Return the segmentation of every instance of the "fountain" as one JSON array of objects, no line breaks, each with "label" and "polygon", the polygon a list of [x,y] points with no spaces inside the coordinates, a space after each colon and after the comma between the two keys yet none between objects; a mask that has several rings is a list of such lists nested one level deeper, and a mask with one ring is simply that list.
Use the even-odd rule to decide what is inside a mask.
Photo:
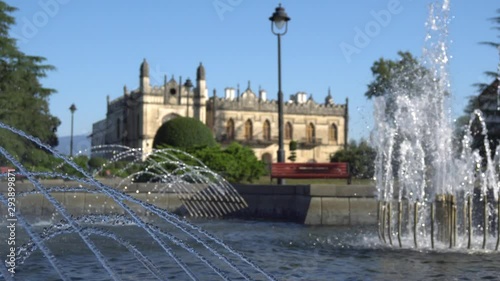
[{"label": "fountain", "polygon": [[[117,172],[127,175],[114,186],[126,192],[129,186],[142,179],[146,184],[146,189],[158,194],[166,192],[174,192],[182,203],[191,217],[206,217],[211,218],[220,217],[247,207],[248,205],[231,184],[218,174],[210,170],[204,163],[187,153],[173,148],[156,149],[149,153],[143,153],[142,150],[120,145],[101,145],[89,148],[92,156],[106,156],[110,159],[98,169],[93,172],[94,177],[101,173],[103,169],[122,160],[126,160],[126,165]],[[150,183],[153,188],[147,188]],[[192,162],[191,166],[185,162]]]},{"label": "fountain", "polygon": [[[13,280],[13,274],[23,270],[22,264],[38,249],[50,264],[56,279],[69,280],[76,277],[67,272],[53,251],[54,244],[63,244],[69,239],[85,248],[77,247],[79,252],[86,248],[95,257],[95,261],[104,271],[104,275],[113,280],[122,280],[124,267],[116,269],[115,252],[110,257],[105,254],[107,243],[114,244],[119,249],[124,248],[124,252],[117,255],[131,254],[136,264],[142,265],[146,270],[140,274],[163,280],[181,276],[193,280],[199,280],[201,275],[224,280],[242,279],[247,280],[276,280],[273,276],[267,273],[247,258],[204,230],[155,205],[138,199],[115,188],[103,184],[67,158],[59,154],[35,138],[0,122],[0,128],[22,137],[51,153],[79,172],[83,177],[71,176],[57,172],[43,173],[31,172],[0,146],[0,154],[15,167],[2,176],[7,177],[6,187],[10,188],[0,195],[1,216],[6,219],[12,240],[5,263],[0,266],[0,274],[7,280]],[[186,197],[184,203],[190,203],[189,211],[201,216],[222,215],[243,207],[247,204],[227,182],[204,166],[198,167],[185,164],[167,150],[156,151],[156,161],[147,167],[152,170],[157,169],[170,179],[164,184]],[[112,214],[72,214],[69,210],[72,204],[60,198],[75,192],[85,192],[104,197],[117,208]],[[38,200],[47,200],[54,211],[48,218],[36,218],[35,223],[30,217],[30,211],[21,202],[22,198],[33,194],[41,195]],[[152,244],[156,255],[158,250],[171,259],[159,262],[157,257],[149,257],[137,244],[137,240],[129,241],[123,237],[123,227],[127,227],[126,232],[141,233],[140,241]],[[78,187],[45,187],[39,178],[59,177],[78,183]],[[21,192],[15,188],[17,175],[23,175],[35,187],[33,191]],[[161,164],[165,163],[177,165],[173,172],[167,173]],[[165,272],[164,266],[160,266],[166,262],[175,265],[173,272]],[[40,233],[36,224],[41,220],[44,225],[49,224]],[[142,210],[148,213],[147,220],[136,211]],[[31,204],[37,205],[44,203],[35,199]],[[188,188],[194,184],[197,188]],[[193,270],[194,264],[198,270]]]},{"label": "fountain", "polygon": [[[378,231],[380,239],[384,243],[400,247],[423,248],[433,249],[437,248],[498,249],[500,240],[498,170],[498,150],[494,152],[496,158],[492,160],[485,122],[481,112],[476,110],[473,114],[465,135],[461,142],[461,151],[457,152],[453,151],[453,123],[450,116],[450,88],[447,68],[449,57],[447,44],[450,4],[450,0],[444,0],[440,6],[433,5],[426,25],[428,29],[421,63],[428,71],[407,67],[390,86],[390,90],[383,96],[374,101],[375,128],[373,138],[378,152],[376,160],[376,183],[379,205],[378,212],[379,216]],[[471,148],[473,129],[480,128],[478,134],[484,136],[483,153]]]},{"label": "fountain", "polygon": [[[0,128],[29,140],[64,161],[51,172],[39,173],[30,171],[0,146],[0,154],[15,166],[16,176],[9,172],[1,187],[11,187],[17,175],[25,176],[35,190],[19,191],[12,197],[7,189],[0,192],[0,214],[9,233],[0,232],[1,241],[9,240],[13,233],[16,244],[12,252],[5,243],[0,244],[0,251],[7,260],[0,267],[0,276],[7,280],[24,277],[28,280],[121,279],[262,280],[277,280],[274,276],[212,234],[170,212],[132,196],[127,190],[141,177],[145,175],[153,193],[174,193],[193,217],[219,217],[247,205],[227,182],[201,164],[194,166],[181,162],[178,153],[170,149],[154,151],[152,155],[143,155],[141,151],[124,147],[95,147],[93,153],[111,153],[113,162],[124,158],[130,163],[122,169],[130,169],[140,159],[150,159],[145,170],[133,173],[112,187],[101,182],[64,157],[25,133],[0,123]],[[470,148],[473,136],[467,133],[462,140],[462,149],[458,155],[452,149],[452,124],[448,109],[449,85],[446,69],[448,58],[446,43],[449,7],[449,0],[444,0],[444,4],[428,20],[429,34],[423,62],[431,74],[408,70],[384,97],[375,100],[375,124],[374,139],[378,150],[376,175],[379,205],[378,236],[383,243],[405,248],[426,249],[498,249],[500,233],[497,173],[499,158],[481,157],[481,153]],[[497,277],[498,259],[495,255],[473,255],[444,251],[429,254],[425,251],[388,251],[381,249],[372,232],[343,228],[308,228],[292,224],[271,225],[252,222],[240,228],[231,226],[231,238],[263,258],[259,261],[276,270],[289,271],[287,280],[330,279],[334,276],[339,279],[418,280],[444,277],[443,272],[458,278],[493,279]],[[111,206],[102,213],[86,212],[72,213],[78,194],[82,193],[101,198],[104,205]],[[34,218],[29,216],[30,203],[17,205],[14,213],[9,211],[14,196],[16,204],[31,196],[36,196],[36,205],[49,204],[49,215]],[[64,178],[76,186],[44,186],[39,178]],[[475,111],[470,126],[480,122],[481,134],[487,136],[482,113]],[[79,171],[80,176],[71,176],[57,171],[66,166]],[[217,229],[223,221],[205,221],[207,227]],[[485,156],[492,153],[487,139],[484,144]],[[409,89],[405,83],[410,75],[415,83]],[[470,272],[459,271],[466,267],[475,267]],[[174,166],[173,170],[165,170],[163,164]],[[253,230],[255,235],[249,239],[244,238]],[[402,276],[406,271],[412,276]],[[312,248],[314,256],[308,256]],[[444,264],[443,259],[453,261]],[[414,273],[418,263],[418,274]]]}]

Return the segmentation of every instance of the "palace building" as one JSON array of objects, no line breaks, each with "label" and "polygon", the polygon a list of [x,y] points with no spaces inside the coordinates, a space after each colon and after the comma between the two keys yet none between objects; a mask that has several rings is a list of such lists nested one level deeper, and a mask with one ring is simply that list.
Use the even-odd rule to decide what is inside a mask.
[{"label": "palace building", "polygon": [[[277,161],[278,139],[278,105],[276,100],[268,100],[266,91],[261,89],[254,93],[249,82],[246,90],[241,93],[239,89],[229,88],[224,89],[224,97],[217,97],[215,89],[209,94],[204,66],[200,63],[197,69],[196,81],[192,88],[181,80],[165,79],[162,86],[151,86],[148,63],[144,60],[140,66],[139,89],[129,91],[125,85],[122,96],[112,100],[107,96],[107,111],[106,118],[93,124],[91,139],[92,145],[118,144],[141,149],[146,153],[151,152],[154,136],[161,125],[169,120],[181,116],[188,116],[199,120],[208,126],[212,131],[216,140],[224,146],[234,141],[251,147],[258,158],[268,163]],[[284,105],[284,141],[286,158],[290,157],[289,144],[292,140],[297,141],[296,162],[329,162],[330,154],[346,146],[348,135],[348,100],[343,104],[335,104],[329,89],[324,103],[316,103],[312,97],[303,92],[295,93]]]}]

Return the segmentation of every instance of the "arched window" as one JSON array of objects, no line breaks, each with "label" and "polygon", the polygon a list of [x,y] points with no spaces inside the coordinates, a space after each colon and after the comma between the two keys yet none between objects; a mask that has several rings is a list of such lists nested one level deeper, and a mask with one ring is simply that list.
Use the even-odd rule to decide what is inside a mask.
[{"label": "arched window", "polygon": [[248,140],[252,140],[253,136],[253,127],[252,122],[249,118],[245,123],[245,139]]},{"label": "arched window", "polygon": [[314,143],[315,141],[315,128],[313,124],[311,123],[310,122],[307,126],[306,137],[307,135],[307,143]]},{"label": "arched window", "polygon": [[330,126],[329,135],[330,141],[337,145],[338,142],[338,129],[335,123]]},{"label": "arched window", "polygon": [[116,122],[116,137],[119,141],[120,139],[120,130],[121,132],[120,124],[121,122],[119,117]]},{"label": "arched window", "polygon": [[271,129],[270,122],[267,120],[266,120],[263,125],[263,139],[266,140],[271,140]]},{"label": "arched window", "polygon": [[235,136],[234,130],[235,131],[234,123],[233,119],[229,119],[227,122],[226,127],[226,134],[227,140],[234,140]]},{"label": "arched window", "polygon": [[291,123],[289,122],[287,122],[285,126],[285,139],[290,140],[294,139],[293,138],[293,128]]}]

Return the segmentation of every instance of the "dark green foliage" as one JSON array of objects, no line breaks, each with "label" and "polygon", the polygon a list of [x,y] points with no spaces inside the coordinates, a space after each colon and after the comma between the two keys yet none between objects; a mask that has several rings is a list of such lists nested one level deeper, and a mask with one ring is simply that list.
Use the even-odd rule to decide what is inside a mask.
[{"label": "dark green foliage", "polygon": [[371,69],[374,79],[368,86],[365,96],[369,99],[381,96],[385,97],[385,117],[388,122],[394,121],[394,114],[397,108],[395,104],[397,96],[404,96],[413,97],[422,95],[427,90],[424,86],[426,81],[430,79],[429,70],[420,64],[419,62],[411,53],[399,51],[398,54],[399,58],[395,60],[389,60],[381,58],[377,61],[375,61]]},{"label": "dark green foliage", "polygon": [[[403,139],[403,133],[400,127],[395,125],[398,123],[394,115],[398,109],[396,102],[398,98],[403,97],[413,98],[422,96],[429,90],[427,86],[434,81],[430,71],[424,66],[411,53],[399,51],[398,54],[399,58],[395,60],[380,59],[374,63],[371,69],[374,79],[368,86],[368,89],[365,95],[368,99],[383,96],[385,105],[384,122],[396,129],[391,162],[393,163],[393,171],[396,175],[399,168],[398,159],[400,152],[400,146]],[[373,174],[373,162],[375,159],[375,153],[369,163],[364,163],[360,166],[353,162],[353,168],[359,170],[354,172],[359,177],[371,177]],[[356,152],[346,150],[344,157],[358,157]],[[360,143],[361,149],[366,144]],[[364,166],[370,169],[365,171]],[[356,153],[350,156],[349,153]],[[443,93],[444,96],[449,93]]]},{"label": "dark green foliage", "polygon": [[348,144],[347,149],[340,150],[331,156],[330,162],[348,162],[350,166],[353,177],[358,178],[372,178],[374,175],[374,164],[376,156],[376,151],[366,142],[368,141],[362,139],[359,144],[353,140]]},{"label": "dark green foliage", "polygon": [[219,146],[209,147],[202,149],[187,151],[200,160],[213,171],[218,173],[223,176],[227,181],[239,183],[245,181],[251,182],[266,173],[265,164],[256,157],[252,149],[246,146],[243,146],[233,141],[230,145],[223,149]]},{"label": "dark green foliage", "polygon": [[[453,143],[454,149],[457,154],[461,152],[462,148],[462,141],[466,132],[469,128],[470,118],[475,109],[479,109],[479,101],[478,96],[470,96],[468,103],[464,111],[464,115],[457,118],[455,122],[455,126],[453,134]],[[472,131],[471,130],[472,136],[477,136],[481,135],[481,129],[477,118],[473,123],[471,127]],[[473,146],[478,149],[478,143],[482,143],[484,136],[479,138],[475,138]]]},{"label": "dark green foliage", "polygon": [[[497,9],[496,12],[498,15],[494,17],[489,19],[493,24],[493,29],[500,31],[500,9]],[[500,42],[486,41],[488,42],[482,42],[480,43],[494,48],[497,49],[500,47]],[[473,85],[476,86],[478,90],[478,92],[482,92],[483,91],[490,85],[486,83],[477,83]],[[495,71],[485,71],[484,74],[489,77],[493,79],[497,77],[499,72]],[[496,37],[500,37],[500,34],[499,36]]]},{"label": "dark green foliage", "polygon": [[108,176],[106,171],[109,171],[109,175],[123,178],[128,176],[139,171],[143,171],[146,167],[145,163],[132,163],[128,161],[122,160],[123,161],[118,161],[110,163],[107,163],[105,167],[102,170],[99,175],[102,176]]},{"label": "dark green foliage", "polygon": [[251,182],[255,179],[257,179],[266,173],[265,164],[256,157],[255,154],[251,148],[241,145],[235,142],[234,142],[224,149],[224,153],[228,156],[228,159],[233,157],[233,163],[226,166],[229,171],[229,174],[226,170],[226,177],[228,177],[228,180],[235,182],[240,182],[244,180]]},{"label": "dark green foliage", "polygon": [[290,161],[295,162],[296,158],[296,154],[297,146],[298,145],[296,141],[292,140],[289,144],[290,156],[288,158]]},{"label": "dark green foliage", "polygon": [[177,118],[170,120],[162,125],[158,130],[154,138],[153,147],[156,148],[163,146],[170,146],[183,149],[197,147],[214,146],[216,143],[212,133],[209,128],[200,121],[192,118],[184,117],[177,117]]},{"label": "dark green foliage", "polygon": [[[9,37],[9,29],[15,23],[13,17],[9,15],[17,9],[0,0],[0,121],[25,132],[38,138],[43,142],[53,146],[58,144],[56,133],[57,128],[60,124],[60,120],[50,114],[48,102],[49,98],[55,91],[42,86],[39,80],[46,76],[46,72],[55,69],[51,66],[42,64],[46,60],[42,57],[27,55],[18,50],[15,40]],[[0,145],[8,151],[18,160],[29,168],[40,166],[46,167],[52,164],[53,159],[45,152],[36,147],[32,143],[5,131],[0,129]],[[6,159],[0,158],[0,164],[8,165]]]},{"label": "dark green foliage", "polygon": [[428,70],[421,65],[418,61],[411,53],[399,51],[398,54],[400,58],[396,60],[389,60],[381,58],[377,61],[375,61],[371,69],[374,79],[368,86],[368,89],[364,96],[370,99],[374,97],[385,95],[395,85],[405,85],[410,88],[414,86],[412,82],[420,79],[429,72]]},{"label": "dark green foliage", "polygon": [[105,158],[101,157],[93,157],[89,159],[88,164],[89,168],[93,170],[96,170],[101,168],[107,161]]},{"label": "dark green foliage", "polygon": [[[241,145],[235,142],[224,148],[223,148],[218,145],[212,146],[208,146],[201,148],[194,148],[186,149],[185,151],[201,161],[211,170],[223,176],[227,181],[236,183],[243,182],[251,182],[266,174],[265,165],[262,161],[258,160],[251,148]],[[199,163],[191,158],[180,154],[175,154],[180,160],[189,165],[199,165]],[[163,165],[168,171],[175,167],[171,165]],[[142,178],[151,178],[146,176]]]},{"label": "dark green foliage", "polygon": [[[486,83],[475,83],[474,85],[477,89],[478,95],[473,95],[469,97],[469,102],[464,110],[464,114],[455,121],[454,144],[457,152],[460,152],[462,145],[461,141],[468,127],[471,115],[475,110],[480,108],[479,95],[485,91],[491,93],[486,93],[486,95],[496,94],[496,87],[494,87],[495,82],[490,84]],[[474,138],[472,147],[479,149],[481,154],[484,155],[484,137],[481,133],[481,129],[476,119],[474,121],[471,127],[471,133]],[[493,24],[493,28],[500,31],[500,9],[497,9],[497,16],[489,19]],[[499,141],[499,136],[489,134],[488,136],[492,150],[494,151]],[[500,42],[487,41],[489,42],[480,42],[482,44],[496,48],[496,49],[500,47]],[[485,75],[493,80],[498,77],[498,73],[494,71],[484,71]],[[486,116],[492,116],[497,114],[497,112],[487,111],[482,107],[483,114]]]},{"label": "dark green foliage", "polygon": [[88,171],[88,166],[89,158],[87,156],[83,155],[80,155],[73,158],[73,162],[86,171]]},{"label": "dark green foliage", "polygon": [[[57,160],[58,164],[54,165],[54,167],[60,167],[58,171],[56,172],[61,172],[61,173],[73,176],[81,177],[83,175],[73,167],[59,159],[60,160]],[[78,166],[86,172],[88,172],[89,166],[88,167],[89,158],[84,155],[74,156],[71,160],[72,161]]]}]

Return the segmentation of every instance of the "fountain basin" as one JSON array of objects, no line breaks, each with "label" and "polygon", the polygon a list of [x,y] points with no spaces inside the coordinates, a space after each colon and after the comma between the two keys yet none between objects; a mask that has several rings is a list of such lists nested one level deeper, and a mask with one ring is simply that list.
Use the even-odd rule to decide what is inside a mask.
[{"label": "fountain basin", "polygon": [[[232,220],[192,220],[193,223],[220,237],[228,244],[274,275],[279,280],[438,280],[496,280],[500,264],[500,254],[469,251],[456,249],[449,251],[433,251],[389,248],[379,242],[374,227],[335,227],[331,226],[315,227],[291,223]],[[95,261],[95,256],[72,245],[77,239],[61,237],[50,245],[70,276],[88,280],[110,280],[102,269]],[[160,269],[168,273],[166,277],[175,280],[185,280],[172,263],[161,251],[144,239],[143,232],[135,226],[120,226],[121,232],[139,248],[144,250],[156,264],[161,264]],[[104,240],[97,244],[105,246],[106,255],[113,257],[113,266],[124,280],[150,280],[147,271],[123,250]],[[16,275],[18,280],[44,281],[57,279],[57,275],[53,274],[50,267],[41,255],[37,254],[29,258]],[[213,272],[201,269],[200,280],[220,280]],[[39,228],[46,226],[41,222]],[[264,280],[257,277],[253,280]],[[190,263],[196,269],[195,263]]]}]

